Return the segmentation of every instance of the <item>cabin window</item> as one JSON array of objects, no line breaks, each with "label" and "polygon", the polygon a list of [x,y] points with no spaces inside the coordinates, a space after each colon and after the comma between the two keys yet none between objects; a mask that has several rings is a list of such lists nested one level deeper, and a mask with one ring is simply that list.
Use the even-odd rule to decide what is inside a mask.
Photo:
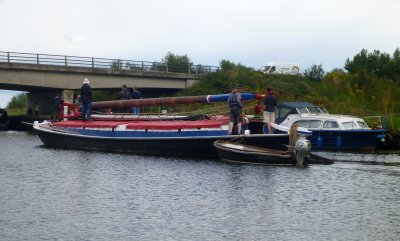
[{"label": "cabin window", "polygon": [[353,129],[358,127],[356,126],[355,122],[351,121],[352,122],[343,122],[342,124],[345,130],[346,129]]},{"label": "cabin window", "polygon": [[311,119],[309,128],[319,128],[321,123],[321,121],[319,120],[312,120]]},{"label": "cabin window", "polygon": [[276,71],[276,67],[274,66],[272,66],[271,69],[270,73],[271,71],[271,73]]},{"label": "cabin window", "polygon": [[301,121],[297,121],[292,124],[297,125],[301,126],[299,127],[310,128],[319,128],[321,123],[321,121],[319,120],[299,120]]},{"label": "cabin window", "polygon": [[300,120],[302,121],[297,121],[293,123],[293,125],[297,125],[301,127],[308,128],[309,128],[309,121],[307,120]]},{"label": "cabin window", "polygon": [[338,128],[339,126],[337,122],[333,121],[325,121],[324,125],[323,123],[323,128]]}]

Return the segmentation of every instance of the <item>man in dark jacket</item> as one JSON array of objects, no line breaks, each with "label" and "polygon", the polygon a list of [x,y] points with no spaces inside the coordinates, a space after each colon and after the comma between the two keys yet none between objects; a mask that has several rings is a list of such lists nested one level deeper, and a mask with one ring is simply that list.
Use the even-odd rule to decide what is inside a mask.
[{"label": "man in dark jacket", "polygon": [[57,93],[55,97],[54,98],[54,105],[55,115],[54,120],[56,120],[59,113],[61,106],[61,102],[62,104],[61,100],[60,93]]},{"label": "man in dark jacket", "polygon": [[92,99],[92,93],[91,88],[89,84],[90,83],[88,79],[86,78],[85,78],[82,85],[80,93],[82,105],[81,112],[81,117],[82,121],[90,120],[91,115]]},{"label": "man in dark jacket", "polygon": [[[142,98],[141,93],[138,89],[138,87],[137,86],[133,86],[132,91],[132,99],[140,99]],[[138,106],[133,106],[132,109],[132,113],[135,115],[139,115],[140,113],[140,107]]]},{"label": "man in dark jacket", "polygon": [[[122,87],[122,89],[119,93],[119,95],[122,101],[123,100],[127,100],[131,99],[131,92],[127,87],[125,84]],[[121,110],[122,112],[127,113],[129,112],[129,109],[127,108],[123,108],[125,109]]]}]

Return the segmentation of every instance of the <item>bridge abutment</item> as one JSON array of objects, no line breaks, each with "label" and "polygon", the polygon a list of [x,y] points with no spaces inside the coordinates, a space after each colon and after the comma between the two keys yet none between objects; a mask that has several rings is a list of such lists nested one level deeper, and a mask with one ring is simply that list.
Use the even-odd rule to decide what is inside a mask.
[{"label": "bridge abutment", "polygon": [[55,114],[54,101],[54,97],[58,94],[56,93],[60,93],[61,99],[67,102],[71,102],[72,104],[73,98],[73,90],[52,90],[44,91],[42,90],[38,91],[34,91],[34,90],[27,94],[27,106],[26,108],[28,111],[30,107],[33,116],[34,115],[38,116],[45,115],[49,115],[53,116]]}]

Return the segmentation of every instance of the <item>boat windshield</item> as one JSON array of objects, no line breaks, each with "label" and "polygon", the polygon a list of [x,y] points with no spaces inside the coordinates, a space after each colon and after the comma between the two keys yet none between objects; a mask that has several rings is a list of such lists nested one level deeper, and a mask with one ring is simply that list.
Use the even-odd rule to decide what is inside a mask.
[{"label": "boat windshield", "polygon": [[323,108],[320,107],[320,109],[321,113],[329,114],[329,113],[325,107],[321,107]]},{"label": "boat windshield", "polygon": [[360,127],[364,129],[364,128],[368,128],[368,126],[365,122],[361,121],[357,121],[357,123],[359,126]]},{"label": "boat windshield", "polygon": [[301,108],[297,108],[299,113],[302,114],[318,114],[327,113],[327,111],[318,107],[305,107]]},{"label": "boat windshield", "polygon": [[298,112],[301,114],[308,114],[309,112],[307,108],[297,108]]},{"label": "boat windshield", "polygon": [[309,112],[312,114],[318,114],[322,113],[321,109],[318,107],[308,107]]}]

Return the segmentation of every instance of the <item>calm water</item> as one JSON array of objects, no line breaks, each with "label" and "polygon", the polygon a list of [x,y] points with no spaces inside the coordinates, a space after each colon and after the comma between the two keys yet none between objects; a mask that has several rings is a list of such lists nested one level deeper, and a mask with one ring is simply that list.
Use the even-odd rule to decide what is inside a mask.
[{"label": "calm water", "polygon": [[375,240],[400,240],[400,166],[372,165],[362,162],[367,159],[400,164],[399,154],[381,155],[340,155],[344,160],[353,158],[352,162],[340,162],[327,166],[311,166],[307,168],[258,166],[252,165],[231,165],[213,160],[201,160],[181,159],[50,149],[43,147],[41,141],[35,135],[23,132],[0,132],[0,240],[7,240]]}]

